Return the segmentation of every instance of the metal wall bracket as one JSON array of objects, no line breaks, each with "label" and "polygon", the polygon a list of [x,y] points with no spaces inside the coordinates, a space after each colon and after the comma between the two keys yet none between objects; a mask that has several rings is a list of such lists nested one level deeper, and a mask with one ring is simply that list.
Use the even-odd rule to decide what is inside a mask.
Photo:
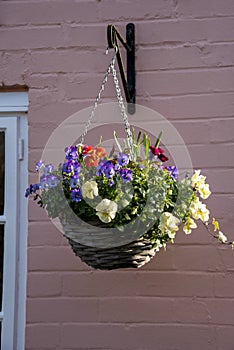
[{"label": "metal wall bracket", "polygon": [[[136,97],[135,86],[135,27],[133,23],[128,23],[126,27],[126,42],[113,24],[109,24],[107,28],[107,39],[109,48],[117,48],[117,52],[116,55],[123,86],[126,98],[128,105],[128,114],[135,114],[135,101]],[[120,41],[126,50],[127,54],[127,80],[124,68],[122,58],[119,47],[118,40]]]}]

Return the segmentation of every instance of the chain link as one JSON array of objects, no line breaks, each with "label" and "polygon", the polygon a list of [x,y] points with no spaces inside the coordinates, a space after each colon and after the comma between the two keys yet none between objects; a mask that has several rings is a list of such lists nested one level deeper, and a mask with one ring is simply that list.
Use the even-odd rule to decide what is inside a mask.
[{"label": "chain link", "polygon": [[[105,88],[105,85],[108,79],[108,77],[111,71],[111,65],[114,64],[116,55],[116,51],[114,55],[115,56],[113,56],[104,76],[101,86],[92,109],[88,120],[85,126],[84,132],[82,134],[80,139],[80,143],[82,144],[84,143],[84,139],[87,133],[90,126],[92,120],[94,116],[94,114],[96,110],[101,97],[101,95]],[[108,52],[108,48],[106,51],[106,55]]]},{"label": "chain link", "polygon": [[[84,144],[84,139],[87,133],[96,110],[101,97],[101,95],[105,88],[105,85],[108,79],[109,74],[112,73],[113,78],[117,97],[121,113],[122,118],[125,126],[125,129],[127,137],[127,142],[130,152],[131,159],[135,158],[134,157],[133,144],[132,139],[132,135],[125,107],[123,98],[121,92],[118,79],[117,74],[115,67],[114,68],[116,55],[118,49],[116,47],[115,53],[111,60],[110,64],[109,64],[105,74],[99,91],[87,122],[85,126],[84,132],[82,134],[80,139],[80,143]],[[108,53],[108,49],[107,48],[106,54]]]},{"label": "chain link", "polygon": [[127,143],[130,151],[131,159],[133,159],[134,155],[132,138],[132,134],[131,131],[130,126],[127,115],[120,88],[116,70],[114,66],[114,62],[112,62],[111,65],[112,74],[114,82],[118,101],[121,113],[122,118],[125,126],[125,129],[127,137]]}]

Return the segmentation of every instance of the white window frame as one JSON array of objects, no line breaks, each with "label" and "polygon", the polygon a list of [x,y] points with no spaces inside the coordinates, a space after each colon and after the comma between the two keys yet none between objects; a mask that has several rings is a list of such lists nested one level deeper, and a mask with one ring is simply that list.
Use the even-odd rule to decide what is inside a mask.
[{"label": "white window frame", "polygon": [[[3,285],[3,311],[0,315],[3,319],[2,328],[2,349],[8,349],[25,350],[26,304],[26,290],[27,268],[27,243],[28,215],[27,202],[24,197],[25,190],[28,182],[28,122],[26,113],[28,109],[28,92],[2,92],[0,95],[0,110],[1,126],[4,125],[10,129],[6,133],[5,143],[7,148],[11,147],[11,159],[5,156],[5,165],[8,175],[5,179],[6,192],[10,186],[12,191],[15,191],[15,200],[8,198],[5,203],[6,207],[6,216],[1,216],[0,220],[5,223],[5,232],[7,231],[10,236],[4,241],[4,262]],[[15,220],[9,220],[9,211]],[[9,171],[10,168],[17,171]]]}]

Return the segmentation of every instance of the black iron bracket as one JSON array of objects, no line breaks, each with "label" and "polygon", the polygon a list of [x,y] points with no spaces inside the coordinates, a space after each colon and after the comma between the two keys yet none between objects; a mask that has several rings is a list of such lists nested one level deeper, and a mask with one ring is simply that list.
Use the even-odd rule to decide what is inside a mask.
[{"label": "black iron bracket", "polygon": [[[135,114],[135,102],[136,98],[135,83],[135,27],[133,23],[128,23],[126,27],[126,41],[124,39],[113,24],[109,24],[107,28],[107,35],[108,47],[116,49],[116,56],[119,68],[119,70],[126,98],[128,105],[128,114]],[[127,80],[124,68],[121,53],[119,47],[118,40],[121,42],[127,53]]]}]

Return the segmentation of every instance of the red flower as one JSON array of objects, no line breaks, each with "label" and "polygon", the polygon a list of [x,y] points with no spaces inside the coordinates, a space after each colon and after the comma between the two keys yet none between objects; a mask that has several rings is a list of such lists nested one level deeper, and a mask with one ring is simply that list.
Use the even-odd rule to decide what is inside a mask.
[{"label": "red flower", "polygon": [[157,147],[150,146],[150,149],[153,155],[157,156],[162,162],[164,162],[168,160],[168,156],[167,158],[163,153],[164,153],[164,150],[160,148],[155,148]]},{"label": "red flower", "polygon": [[160,156],[159,155],[164,153],[164,150],[160,148],[155,148],[157,147],[150,146],[151,151],[153,154],[154,155]]},{"label": "red flower", "polygon": [[162,162],[166,162],[169,158],[162,154],[161,153],[158,157]]},{"label": "red flower", "polygon": [[91,146],[85,145],[82,147],[82,151],[84,155],[85,154],[90,153],[93,149],[93,147]]},{"label": "red flower", "polygon": [[97,166],[99,162],[97,156],[96,158],[95,154],[91,155],[89,155],[85,157],[84,162],[85,165],[88,166]]},{"label": "red flower", "polygon": [[106,152],[104,148],[100,147],[96,147],[95,149],[94,147],[94,151],[95,151],[98,158],[102,158],[102,157],[106,156]]}]

